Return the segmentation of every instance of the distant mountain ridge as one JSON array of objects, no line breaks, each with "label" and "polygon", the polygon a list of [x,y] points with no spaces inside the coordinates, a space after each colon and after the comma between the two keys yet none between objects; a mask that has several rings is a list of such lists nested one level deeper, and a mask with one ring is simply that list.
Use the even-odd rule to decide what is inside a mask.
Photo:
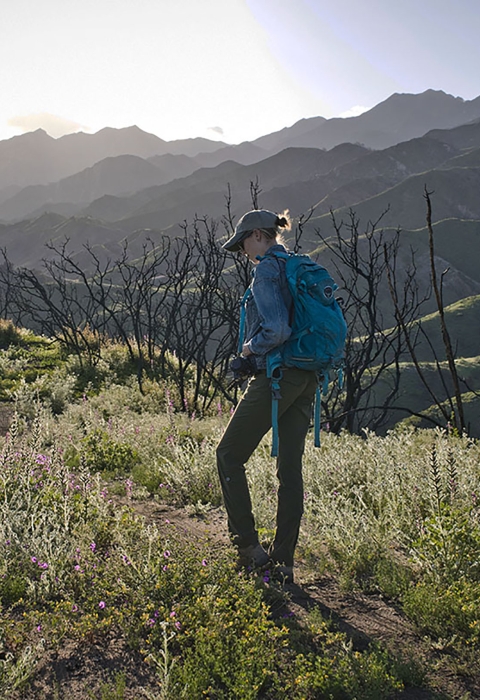
[{"label": "distant mountain ridge", "polygon": [[480,118],[480,97],[470,101],[448,95],[442,91],[428,90],[418,95],[395,94],[362,115],[345,119],[317,117],[302,120],[277,132],[235,146],[202,138],[187,139],[168,142],[135,126],[122,129],[105,128],[94,134],[76,133],[53,139],[41,129],[0,142],[0,203],[4,198],[1,191],[10,187],[53,183],[77,173],[106,158],[122,155],[133,155],[146,159],[159,155],[170,154],[195,158],[201,166],[214,166],[225,160],[232,160],[244,164],[257,162],[288,147],[300,147],[330,149],[342,143],[359,143],[369,148],[382,149],[424,134],[435,129],[449,129]]},{"label": "distant mountain ridge", "polygon": [[396,93],[366,112],[356,117],[326,119],[320,118],[304,119],[291,127],[255,140],[254,144],[271,150],[284,148],[288,146],[305,146],[329,149],[343,142],[359,143],[372,149],[383,149],[401,142],[422,136],[431,129],[450,129],[474,120],[480,118],[480,96],[470,101],[449,95],[442,91],[428,90],[418,95]]},{"label": "distant mountain ridge", "polygon": [[134,155],[144,159],[157,155],[164,155],[173,151],[181,155],[194,156],[201,152],[209,152],[227,145],[205,139],[189,139],[170,143],[152,134],[148,134],[137,127],[133,126],[122,129],[105,128],[94,134],[88,134],[81,132],[67,135],[57,139],[52,138],[42,129],[6,140],[0,141],[0,190],[13,185],[49,184],[74,174],[106,158],[122,155]]}]

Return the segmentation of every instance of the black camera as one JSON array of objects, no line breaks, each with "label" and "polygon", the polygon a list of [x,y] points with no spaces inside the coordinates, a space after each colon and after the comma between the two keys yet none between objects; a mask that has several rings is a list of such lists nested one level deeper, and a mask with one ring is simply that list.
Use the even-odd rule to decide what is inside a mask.
[{"label": "black camera", "polygon": [[233,359],[230,364],[230,370],[233,372],[234,382],[241,383],[250,377],[256,374],[257,370],[256,362],[254,356],[250,355],[246,357],[238,356]]}]

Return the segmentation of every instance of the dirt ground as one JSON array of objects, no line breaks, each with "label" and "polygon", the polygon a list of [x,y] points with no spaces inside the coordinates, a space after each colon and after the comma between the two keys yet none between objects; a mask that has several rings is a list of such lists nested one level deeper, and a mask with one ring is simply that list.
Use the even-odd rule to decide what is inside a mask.
[{"label": "dirt ground", "polygon": [[[288,598],[282,613],[292,612],[299,621],[313,607],[319,608],[323,616],[331,620],[337,628],[348,635],[356,649],[363,649],[376,640],[396,654],[419,661],[428,668],[428,689],[408,689],[397,696],[405,700],[474,700],[480,698],[480,678],[469,677],[467,669],[461,669],[453,657],[418,634],[415,629],[395,606],[378,595],[367,595],[360,592],[344,592],[333,578],[326,576],[316,576],[300,562],[295,572],[295,584],[286,587]],[[148,697],[143,689],[150,689],[150,697],[158,700],[162,697],[153,672],[140,657],[128,649],[123,638],[111,638],[102,645],[89,645],[82,648],[79,644],[67,643],[57,651],[45,653],[39,665],[33,687],[28,691],[4,700],[103,700],[114,700],[121,697],[127,700],[138,700]],[[188,511],[150,501],[130,504],[149,522],[155,522],[161,531],[174,528],[177,534],[192,540],[208,540],[220,549],[228,545],[225,518],[222,509],[214,509],[200,517],[190,515]],[[110,683],[118,672],[125,672],[128,680],[125,695],[102,694],[102,684]]]}]

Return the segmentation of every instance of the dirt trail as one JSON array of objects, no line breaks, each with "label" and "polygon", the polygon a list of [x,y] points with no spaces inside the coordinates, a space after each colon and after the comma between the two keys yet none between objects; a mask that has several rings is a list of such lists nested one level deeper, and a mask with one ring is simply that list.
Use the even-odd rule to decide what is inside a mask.
[{"label": "dirt trail", "polygon": [[[285,587],[288,594],[286,610],[293,612],[299,621],[313,607],[319,608],[324,618],[330,619],[339,630],[347,634],[356,649],[363,650],[372,642],[379,642],[395,655],[405,659],[413,659],[428,669],[428,682],[433,690],[411,689],[403,692],[400,697],[406,700],[438,700],[439,696],[445,700],[480,700],[480,678],[469,677],[468,669],[464,669],[464,674],[452,672],[456,665],[454,657],[433,646],[431,641],[421,636],[397,606],[378,595],[343,591],[336,580],[329,576],[318,576],[299,561],[295,571],[295,584]],[[150,501],[133,503],[134,510],[151,522],[155,522],[160,531],[168,532],[172,527],[180,535],[192,540],[208,540],[210,544],[227,547],[229,543],[224,511],[220,508],[210,510],[200,517],[189,514],[188,510]]]}]

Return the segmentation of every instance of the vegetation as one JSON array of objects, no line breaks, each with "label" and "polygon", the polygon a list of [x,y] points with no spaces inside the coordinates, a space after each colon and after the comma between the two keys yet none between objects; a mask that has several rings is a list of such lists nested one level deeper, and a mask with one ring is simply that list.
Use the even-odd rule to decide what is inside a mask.
[{"label": "vegetation", "polygon": [[[359,645],[316,610],[293,616],[288,592],[270,580],[269,572],[238,571],[232,549],[215,538],[186,537],[171,524],[148,521],[136,512],[140,502],[167,503],[202,518],[222,503],[215,467],[215,448],[229,414],[229,404],[218,401],[199,419],[193,408],[194,387],[182,398],[172,381],[145,381],[141,392],[135,375],[119,370],[129,350],[115,343],[103,349],[93,374],[89,369],[87,382],[75,357],[63,355],[47,340],[4,323],[2,327],[12,342],[0,352],[1,366],[12,368],[1,389],[13,391],[15,411],[7,434],[0,442],[0,695],[11,698],[41,697],[45,658],[69,644],[85,655],[90,648],[122,639],[128,655],[146,668],[142,679],[127,672],[112,679],[105,675],[84,691],[99,697],[202,698],[392,698],[408,685],[436,684],[438,667],[421,666],[415,647],[403,658],[379,645]],[[477,441],[447,430],[398,429],[382,437],[365,430],[362,435],[323,433],[321,451],[308,439],[305,460],[305,513],[298,553],[307,581],[326,575],[339,580],[345,590],[377,594],[394,602],[443,655],[472,678],[479,675],[480,617],[480,461]],[[267,438],[248,465],[253,504],[262,537],[267,544],[274,525],[276,476]],[[33,381],[19,351],[28,343],[30,366],[38,367]]]}]

